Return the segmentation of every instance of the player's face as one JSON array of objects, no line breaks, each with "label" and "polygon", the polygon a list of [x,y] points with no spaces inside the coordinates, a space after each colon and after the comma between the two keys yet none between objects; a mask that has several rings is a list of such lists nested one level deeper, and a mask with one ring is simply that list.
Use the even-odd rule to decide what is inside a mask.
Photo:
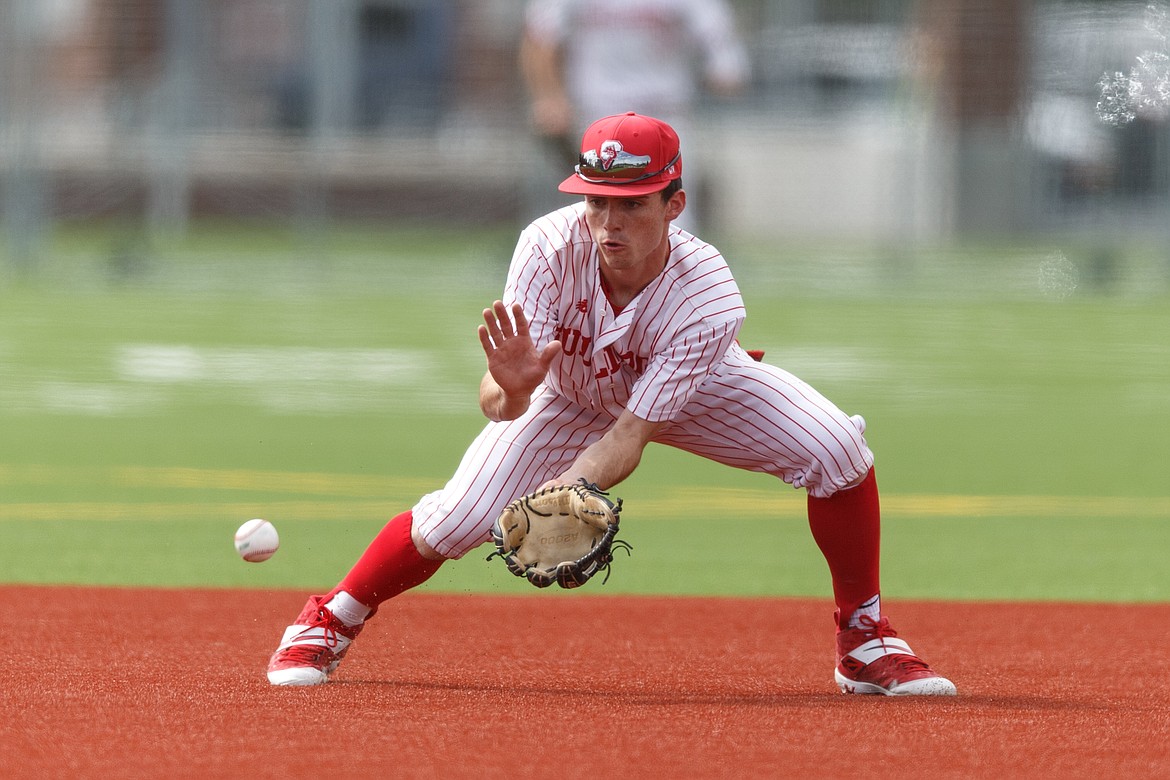
[{"label": "player's face", "polygon": [[649,264],[656,264],[664,259],[669,223],[680,214],[685,203],[685,194],[681,191],[675,193],[665,203],[659,193],[630,198],[586,196],[585,218],[591,234],[607,267],[615,271],[631,271]]}]

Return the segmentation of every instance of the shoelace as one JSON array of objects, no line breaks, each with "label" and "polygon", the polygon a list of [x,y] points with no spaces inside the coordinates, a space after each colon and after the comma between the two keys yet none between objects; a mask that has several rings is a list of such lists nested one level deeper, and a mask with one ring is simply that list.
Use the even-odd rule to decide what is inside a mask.
[{"label": "shoelace", "polygon": [[323,630],[323,637],[326,648],[335,648],[339,643],[338,633],[336,626],[337,620],[330,612],[323,607],[320,607],[314,620],[307,625],[311,627],[321,626]]},{"label": "shoelace", "polygon": [[897,632],[890,625],[888,618],[884,617],[877,621],[868,615],[862,615],[857,619],[866,634],[874,638],[881,639],[888,637],[897,637]]},{"label": "shoelace", "polygon": [[[876,639],[892,638],[897,636],[897,632],[890,625],[888,618],[884,617],[877,621],[866,615],[861,615],[858,620],[866,633]],[[899,653],[887,657],[901,669],[906,672],[925,671],[931,671],[929,666],[917,656]]]},{"label": "shoelace", "polygon": [[280,663],[295,666],[309,666],[319,668],[325,667],[320,658],[328,650],[320,645],[303,645],[293,645],[282,650],[277,657]]},{"label": "shoelace", "polygon": [[330,652],[339,645],[338,632],[336,626],[336,619],[325,608],[319,608],[315,616],[306,624],[306,628],[312,628],[321,627],[324,646],[314,643],[293,644],[281,651],[282,660],[295,662],[299,665],[314,666],[320,666],[319,659],[324,652]]},{"label": "shoelace", "polygon": [[897,655],[887,656],[892,664],[896,664],[899,669],[904,673],[923,671],[934,673],[929,666],[921,659],[914,655],[896,654]]}]

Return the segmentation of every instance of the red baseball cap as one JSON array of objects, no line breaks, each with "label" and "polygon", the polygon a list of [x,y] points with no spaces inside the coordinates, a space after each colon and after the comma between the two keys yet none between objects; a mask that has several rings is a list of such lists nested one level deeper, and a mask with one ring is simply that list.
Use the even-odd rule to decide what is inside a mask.
[{"label": "red baseball cap", "polygon": [[658,119],[630,112],[603,118],[590,125],[583,135],[579,160],[574,173],[558,186],[559,191],[573,194],[621,197],[637,197],[662,190],[672,181],[681,177],[682,165],[678,135],[669,125]]}]

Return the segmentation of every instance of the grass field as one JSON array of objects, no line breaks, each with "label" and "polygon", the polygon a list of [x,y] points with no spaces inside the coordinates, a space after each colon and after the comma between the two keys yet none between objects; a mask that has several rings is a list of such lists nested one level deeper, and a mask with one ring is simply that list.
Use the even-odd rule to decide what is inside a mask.
[{"label": "grass field", "polygon": [[[444,482],[481,423],[474,399],[483,361],[474,333],[480,310],[500,289],[512,238],[499,232],[351,236],[321,252],[271,236],[220,230],[154,254],[122,254],[109,234],[65,236],[35,278],[6,278],[0,298],[0,582],[317,588],[333,584],[385,520]],[[1170,299],[1165,286],[1122,276],[1107,290],[1053,278],[1079,265],[1047,249],[973,252],[895,262],[850,254],[770,256],[746,248],[736,268],[751,312],[742,341],[815,384],[848,411],[865,414],[883,488],[885,593],[902,598],[1170,601],[1170,479]],[[803,494],[771,481],[656,447],[621,488],[633,558],[619,560],[604,592],[827,596],[828,576],[803,521]],[[444,568],[427,587],[435,590],[528,592],[529,587],[477,553]],[[241,563],[230,546],[233,529],[253,515],[271,518],[282,532],[282,551],[263,566]]]}]

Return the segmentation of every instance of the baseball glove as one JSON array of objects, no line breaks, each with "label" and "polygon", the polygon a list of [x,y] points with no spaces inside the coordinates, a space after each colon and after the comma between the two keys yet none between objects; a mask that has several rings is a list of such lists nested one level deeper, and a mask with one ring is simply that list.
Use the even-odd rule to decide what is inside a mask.
[{"label": "baseball glove", "polygon": [[563,588],[570,589],[582,586],[600,571],[605,571],[607,580],[614,546],[630,550],[630,544],[616,538],[622,504],[621,498],[613,501],[595,485],[581,479],[577,483],[546,488],[516,499],[505,508],[494,524],[491,533],[496,549],[487,559],[499,556],[514,575],[526,577],[536,587],[545,588],[555,582]]}]

